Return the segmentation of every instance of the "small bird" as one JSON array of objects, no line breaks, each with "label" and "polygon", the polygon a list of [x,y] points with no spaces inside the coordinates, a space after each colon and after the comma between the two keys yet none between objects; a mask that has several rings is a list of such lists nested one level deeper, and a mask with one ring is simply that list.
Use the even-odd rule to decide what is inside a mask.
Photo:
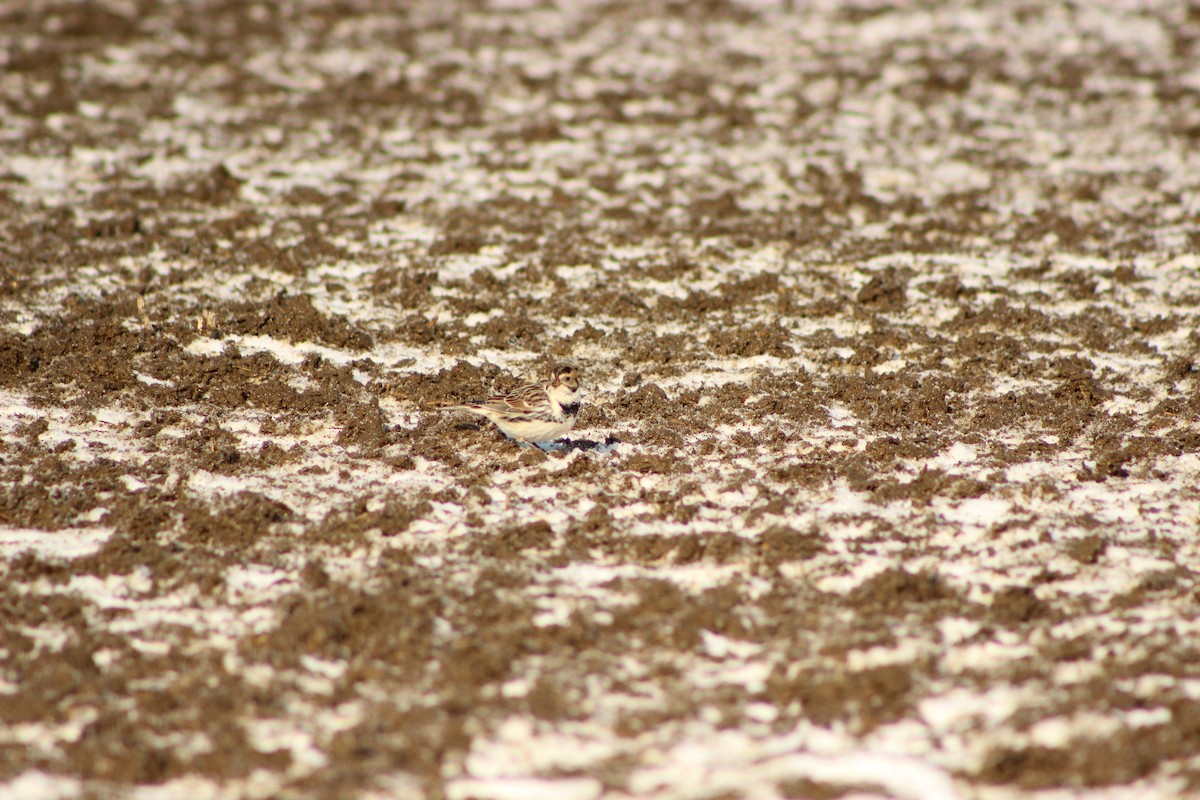
[{"label": "small bird", "polygon": [[555,368],[548,383],[526,385],[510,393],[493,396],[484,401],[449,406],[447,410],[464,410],[487,417],[507,436],[518,441],[536,444],[553,441],[565,435],[574,426],[579,412],[582,394],[578,371],[569,365]]}]

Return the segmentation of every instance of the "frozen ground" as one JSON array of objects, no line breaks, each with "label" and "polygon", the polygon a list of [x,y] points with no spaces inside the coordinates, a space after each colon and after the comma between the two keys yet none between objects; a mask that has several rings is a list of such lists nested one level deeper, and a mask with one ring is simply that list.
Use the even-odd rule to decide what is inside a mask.
[{"label": "frozen ground", "polygon": [[[1200,257],[1200,13],[1176,3],[525,2],[303,3],[8,2],[0,2],[0,792],[14,798],[789,798],[1171,798],[1200,792]],[[427,410],[541,376],[560,361],[578,365],[591,394],[569,445],[549,454],[516,447],[472,418]]]}]

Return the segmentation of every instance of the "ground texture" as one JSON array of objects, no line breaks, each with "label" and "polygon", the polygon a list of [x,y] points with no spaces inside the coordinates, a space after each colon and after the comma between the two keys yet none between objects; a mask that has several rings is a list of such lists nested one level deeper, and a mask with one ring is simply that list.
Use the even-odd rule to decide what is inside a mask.
[{"label": "ground texture", "polygon": [[[800,798],[1165,798],[1200,792],[1200,262],[1200,10],[1174,2],[524,2],[56,2],[0,1],[0,794],[7,798]],[[580,368],[590,395],[572,439],[550,453],[517,447],[469,416],[428,409],[512,387],[565,361]]]}]

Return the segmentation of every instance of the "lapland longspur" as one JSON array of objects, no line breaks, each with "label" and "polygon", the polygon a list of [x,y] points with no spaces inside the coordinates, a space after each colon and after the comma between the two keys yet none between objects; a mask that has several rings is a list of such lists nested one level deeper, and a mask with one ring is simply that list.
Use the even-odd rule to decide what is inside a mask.
[{"label": "lapland longspur", "polygon": [[464,410],[487,417],[506,435],[515,440],[537,444],[556,440],[572,429],[578,416],[582,394],[578,371],[572,367],[560,366],[554,370],[548,383],[526,385],[510,393],[493,396],[484,401],[451,406],[447,410]]}]

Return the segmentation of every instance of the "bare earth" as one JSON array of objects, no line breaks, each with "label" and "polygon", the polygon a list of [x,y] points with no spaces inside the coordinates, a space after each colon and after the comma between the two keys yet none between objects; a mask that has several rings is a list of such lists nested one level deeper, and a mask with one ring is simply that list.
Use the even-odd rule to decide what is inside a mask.
[{"label": "bare earth", "polygon": [[[1171,798],[1200,790],[1200,10],[1174,2],[600,2],[220,2],[2,0],[0,15],[0,793],[4,798],[553,798]],[[556,363],[576,364],[590,394],[571,439],[549,453],[519,447],[469,415],[426,410],[544,377]]]}]

